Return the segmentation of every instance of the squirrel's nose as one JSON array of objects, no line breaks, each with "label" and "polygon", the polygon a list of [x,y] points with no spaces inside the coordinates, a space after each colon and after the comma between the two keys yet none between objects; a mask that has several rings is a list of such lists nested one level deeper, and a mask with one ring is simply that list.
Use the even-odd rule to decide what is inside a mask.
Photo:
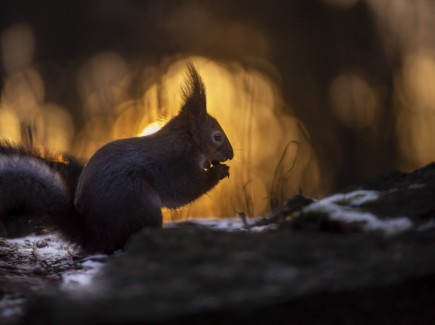
[{"label": "squirrel's nose", "polygon": [[232,149],[227,151],[226,150],[226,155],[229,160],[232,160],[234,156],[233,150]]}]

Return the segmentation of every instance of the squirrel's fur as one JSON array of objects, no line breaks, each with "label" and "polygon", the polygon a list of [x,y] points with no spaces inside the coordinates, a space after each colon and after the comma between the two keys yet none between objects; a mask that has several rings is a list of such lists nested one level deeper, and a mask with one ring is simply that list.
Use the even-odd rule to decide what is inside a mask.
[{"label": "squirrel's fur", "polygon": [[67,240],[81,245],[85,252],[112,252],[123,247],[130,236],[144,227],[162,227],[161,207],[176,208],[191,202],[211,189],[222,179],[229,176],[229,166],[220,163],[233,158],[233,149],[219,123],[207,113],[205,88],[200,76],[192,65],[188,63],[188,80],[183,90],[184,102],[178,115],[173,118],[160,130],[152,135],[118,140],[106,144],[94,154],[80,173],[80,165],[64,156],[61,162],[49,157],[43,157],[34,150],[5,144],[0,145],[0,235],[12,235],[10,230],[23,216],[25,221],[33,220],[58,230]]}]

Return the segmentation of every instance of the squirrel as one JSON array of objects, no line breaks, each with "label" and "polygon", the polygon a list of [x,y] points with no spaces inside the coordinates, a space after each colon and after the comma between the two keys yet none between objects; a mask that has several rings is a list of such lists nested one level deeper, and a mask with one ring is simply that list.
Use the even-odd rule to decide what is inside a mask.
[{"label": "squirrel", "polygon": [[188,74],[186,84],[182,89],[184,101],[178,114],[155,133],[147,136],[122,139],[110,142],[99,149],[83,167],[72,157],[52,155],[30,148],[14,146],[8,143],[0,144],[0,236],[14,236],[21,225],[31,222],[37,227],[45,227],[58,231],[67,241],[79,245],[85,253],[110,253],[123,248],[130,236],[145,227],[162,227],[161,207],[174,209],[190,203],[213,188],[221,180],[229,176],[229,166],[223,163],[234,156],[231,144],[217,120],[207,113],[205,85],[192,63],[187,63]]}]

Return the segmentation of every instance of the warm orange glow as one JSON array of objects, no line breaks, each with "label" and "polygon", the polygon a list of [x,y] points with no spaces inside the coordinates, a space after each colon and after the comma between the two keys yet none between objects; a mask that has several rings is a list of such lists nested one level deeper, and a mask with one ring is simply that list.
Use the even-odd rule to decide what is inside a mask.
[{"label": "warm orange glow", "polygon": [[38,156],[43,158],[47,158],[52,161],[57,162],[64,163],[68,163],[68,159],[62,154],[56,151],[52,151],[46,148],[47,147],[36,146],[35,149],[37,153]]},{"label": "warm orange glow", "polygon": [[34,118],[35,131],[33,137],[34,142],[42,144],[51,150],[66,152],[70,150],[75,130],[71,116],[64,108],[54,104],[44,104],[40,109]]},{"label": "warm orange glow", "polygon": [[396,82],[398,102],[397,108],[398,114],[396,129],[396,135],[401,153],[403,157],[402,165],[406,168],[409,166],[425,164],[435,160],[435,94],[434,90],[435,84],[435,65],[434,52],[419,52],[408,56],[403,68],[402,74],[398,75]]},{"label": "warm orange glow", "polygon": [[[175,211],[164,210],[166,220],[191,216],[234,216],[237,210],[252,216],[264,213],[287,197],[302,189],[304,194],[318,197],[328,193],[337,168],[353,169],[354,166],[328,166],[331,162],[340,163],[340,155],[346,155],[346,144],[341,149],[335,138],[347,133],[353,137],[348,143],[362,144],[351,153],[355,159],[366,159],[375,140],[394,147],[388,164],[406,170],[414,169],[435,159],[435,40],[433,36],[435,11],[433,0],[321,0],[327,14],[341,9],[340,19],[348,13],[369,19],[373,30],[366,30],[370,39],[356,33],[351,46],[369,45],[359,56],[349,52],[349,59],[315,73],[309,69],[301,77],[302,85],[307,84],[304,95],[295,93],[297,78],[286,76],[294,69],[278,60],[296,59],[308,64],[293,48],[308,46],[303,38],[311,35],[301,32],[301,44],[289,33],[289,46],[275,46],[275,42],[285,40],[273,35],[258,25],[218,17],[197,4],[183,4],[166,16],[162,26],[176,49],[200,52],[216,40],[227,38],[225,44],[231,51],[215,54],[235,61],[215,61],[202,57],[163,57],[158,64],[148,58],[131,60],[115,52],[96,53],[81,63],[80,58],[64,65],[59,65],[61,77],[47,82],[51,72],[49,60],[35,61],[35,32],[29,24],[14,24],[0,31],[2,86],[0,97],[0,139],[60,150],[86,160],[101,146],[114,139],[151,134],[178,113],[182,100],[180,90],[184,81],[187,60],[192,61],[203,78],[206,87],[209,113],[218,119],[231,141],[235,151],[235,159],[229,163],[231,177],[192,205]],[[298,119],[292,115],[293,109],[285,101],[281,93],[283,85],[290,102],[310,110],[297,112],[313,127],[323,131],[315,134],[313,141],[319,141],[319,134],[330,137],[323,148],[311,142],[309,133]],[[346,42],[326,53],[329,62],[336,51],[340,58],[347,53]],[[337,40],[346,35],[334,29],[325,34]],[[279,71],[268,61],[272,56],[284,70]],[[290,52],[276,55],[280,48]],[[321,167],[317,157],[324,157]],[[54,87],[51,82],[63,81]],[[315,83],[309,80],[320,77]]]},{"label": "warm orange glow", "polygon": [[428,52],[422,51],[407,56],[405,62],[400,82],[402,83],[402,99],[415,109],[426,111],[431,111],[435,112],[435,93],[434,89],[435,81],[435,51]]},{"label": "warm orange glow", "polygon": [[[236,211],[244,211],[251,215],[256,215],[269,211],[273,180],[279,159],[290,141],[301,142],[296,119],[282,113],[282,102],[272,81],[267,77],[254,70],[247,70],[235,65],[229,67],[200,57],[189,58],[196,66],[206,85],[208,112],[219,120],[231,141],[235,150],[235,158],[233,162],[229,162],[231,177],[190,206],[176,211],[166,211],[167,218],[184,218],[190,215],[208,217],[219,215],[233,216]],[[186,58],[173,63],[157,84],[152,84],[143,95],[145,131],[139,131],[142,135],[158,129],[161,125],[156,119],[169,119],[177,114],[182,102],[180,90],[184,82],[185,74]],[[296,176],[309,160],[301,157],[310,154],[309,145],[304,143],[304,151],[298,151],[298,145],[290,145],[282,162],[287,166],[292,166],[298,154],[301,163],[297,162],[293,171],[286,169],[285,173],[295,175],[288,179],[282,187],[283,196],[297,192],[303,181]],[[154,121],[149,121],[148,115],[153,116]]]},{"label": "warm orange glow", "polygon": [[[144,81],[144,95],[136,100],[115,100],[117,85],[111,85],[106,90],[106,95],[111,94],[107,101],[100,95],[101,101],[88,112],[92,115],[99,111],[108,111],[104,116],[91,118],[79,134],[75,153],[81,157],[87,157],[100,146],[109,140],[137,135],[147,135],[158,130],[168,120],[177,114],[182,103],[181,89],[185,81],[186,63],[189,59],[196,66],[204,81],[207,93],[207,108],[209,113],[218,119],[231,141],[235,150],[235,160],[229,163],[231,167],[231,177],[190,206],[174,211],[165,210],[166,220],[198,216],[206,217],[219,216],[233,216],[238,211],[244,211],[251,215],[263,214],[270,209],[271,197],[279,196],[282,201],[286,196],[296,193],[302,186],[308,190],[319,188],[319,174],[311,171],[308,177],[301,179],[301,170],[316,168],[317,163],[311,153],[310,144],[301,137],[297,120],[283,112],[283,102],[276,86],[271,79],[255,70],[245,69],[238,65],[224,65],[199,57],[192,58],[176,60],[166,68],[166,73],[157,73],[151,69],[147,71]],[[279,190],[273,188],[277,177],[282,181]],[[94,89],[105,89],[104,83]],[[88,92],[88,96],[94,97],[93,92]],[[286,166],[277,171],[278,165]]]},{"label": "warm orange glow", "polygon": [[[135,85],[141,96],[132,97],[128,90],[132,81],[132,73],[124,59],[117,53],[100,53],[83,64],[77,77],[77,89],[79,93],[84,124],[76,129],[71,116],[65,108],[46,101],[44,81],[34,68],[27,66],[11,73],[7,76],[1,98],[0,116],[9,126],[1,137],[19,141],[24,131],[30,128],[32,144],[70,153],[82,159],[87,159],[100,147],[111,140],[140,135],[149,135],[161,128],[164,123],[177,114],[182,103],[181,89],[184,84],[187,60],[193,62],[205,82],[207,94],[207,109],[223,126],[235,150],[235,160],[229,163],[231,177],[194,203],[176,211],[164,210],[165,220],[184,218],[191,216],[200,217],[233,216],[240,210],[251,216],[262,214],[270,210],[271,202],[280,202],[286,197],[297,192],[303,187],[313,193],[319,190],[319,176],[316,159],[312,153],[311,146],[301,134],[299,121],[284,112],[284,102],[274,81],[266,75],[254,69],[248,69],[236,64],[215,62],[201,57],[195,57],[173,60],[162,69],[155,67],[143,68],[143,84]],[[261,64],[267,70],[268,62]],[[308,177],[301,178],[303,170]],[[272,75],[277,74],[271,66]]]},{"label": "warm orange glow", "polygon": [[394,87],[393,91],[394,97],[393,107],[395,126],[395,140],[401,156],[396,163],[401,170],[412,170],[427,163],[435,160],[435,102],[435,41],[433,37],[435,7],[432,0],[407,1],[403,0],[398,1],[382,0],[367,0],[366,2],[372,11],[379,28],[379,34],[382,40],[382,45],[392,58],[399,58],[403,63],[394,70]]},{"label": "warm orange glow", "polygon": [[13,110],[6,107],[0,107],[0,139],[18,143],[21,142],[20,122],[19,119]]},{"label": "warm orange glow", "polygon": [[142,136],[145,136],[150,135],[160,130],[164,123],[162,122],[157,121],[155,122],[154,122],[145,127],[143,131],[138,135]]},{"label": "warm orange glow", "polygon": [[25,24],[16,24],[1,32],[1,49],[2,65],[7,73],[4,79],[4,86],[0,95],[0,140],[6,140],[14,142],[30,142],[33,135],[35,118],[39,113],[44,100],[45,91],[42,79],[38,71],[31,66],[34,53],[34,40],[32,28]]},{"label": "warm orange glow", "polygon": [[93,116],[100,116],[110,114],[116,105],[120,104],[126,100],[126,89],[129,83],[128,68],[123,58],[118,54],[111,52],[107,52],[96,55],[87,61],[83,66],[80,71],[77,82],[77,87],[84,103],[84,112],[88,117]]},{"label": "warm orange glow", "polygon": [[44,84],[40,75],[35,69],[29,67],[19,71],[11,73],[6,79],[3,91],[1,95],[1,100],[2,104],[14,109],[20,120],[23,122],[31,123],[33,116],[39,111],[40,106],[43,102],[45,94]]}]

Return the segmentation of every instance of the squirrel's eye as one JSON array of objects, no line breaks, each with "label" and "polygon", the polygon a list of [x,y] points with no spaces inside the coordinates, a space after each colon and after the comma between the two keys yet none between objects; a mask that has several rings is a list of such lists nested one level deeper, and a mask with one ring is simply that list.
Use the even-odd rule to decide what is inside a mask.
[{"label": "squirrel's eye", "polygon": [[217,131],[216,130],[213,134],[213,139],[214,141],[219,143],[222,142],[223,138],[223,136],[221,132]]}]

